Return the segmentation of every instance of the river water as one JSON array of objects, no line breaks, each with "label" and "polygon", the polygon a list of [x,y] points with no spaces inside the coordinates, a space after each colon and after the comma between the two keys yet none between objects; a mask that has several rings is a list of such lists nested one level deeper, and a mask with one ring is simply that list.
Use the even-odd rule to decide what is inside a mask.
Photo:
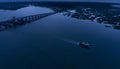
[{"label": "river water", "polygon": [[[0,32],[0,69],[50,69],[120,69],[120,30],[117,30],[112,28],[108,28],[104,27],[104,25],[88,20],[81,20],[64,16],[63,15],[62,13],[56,13],[56,14],[40,19],[29,24],[28,24],[14,28],[9,29]],[[51,9],[47,8],[40,7],[34,6],[29,6],[14,10],[0,10],[0,19],[1,21],[9,19],[13,17],[13,16],[18,17],[19,17],[36,14],[44,13],[48,12],[48,13],[52,11]],[[91,49],[86,49],[79,46],[73,43],[67,42],[73,40],[74,41],[79,42],[84,41],[89,43],[93,45],[92,46]],[[65,39],[66,40],[61,40],[61,39]],[[64,41],[67,40],[69,40],[68,41]]]}]

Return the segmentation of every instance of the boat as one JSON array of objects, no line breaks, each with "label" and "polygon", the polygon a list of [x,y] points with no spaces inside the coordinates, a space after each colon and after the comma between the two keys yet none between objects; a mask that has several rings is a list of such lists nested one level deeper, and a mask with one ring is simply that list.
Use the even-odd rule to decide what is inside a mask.
[{"label": "boat", "polygon": [[79,45],[80,47],[89,49],[90,47],[91,49],[91,44],[86,43],[84,42],[80,42]]}]

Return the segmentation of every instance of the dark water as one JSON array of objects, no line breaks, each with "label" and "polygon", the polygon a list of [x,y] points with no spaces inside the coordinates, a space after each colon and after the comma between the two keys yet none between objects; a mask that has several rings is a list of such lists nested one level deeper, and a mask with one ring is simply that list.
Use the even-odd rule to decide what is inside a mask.
[{"label": "dark water", "polygon": [[[65,16],[64,17],[62,12],[44,18],[22,26],[15,28],[8,29],[0,32],[0,69],[120,69],[120,35],[120,30],[115,29],[111,28],[107,28],[102,24],[93,21],[87,20],[82,19],[82,20]],[[49,12],[54,11],[49,8],[34,6],[25,6],[27,7],[23,7],[16,10],[3,10],[5,9],[0,10],[0,19],[1,21],[9,19],[13,17],[13,16],[18,17],[26,16],[36,14]],[[89,43],[93,45],[92,46],[90,50],[86,49],[80,47],[75,44],[75,42],[79,42],[84,41]],[[75,7],[71,10],[74,11]],[[118,4],[117,7],[119,7]]]}]

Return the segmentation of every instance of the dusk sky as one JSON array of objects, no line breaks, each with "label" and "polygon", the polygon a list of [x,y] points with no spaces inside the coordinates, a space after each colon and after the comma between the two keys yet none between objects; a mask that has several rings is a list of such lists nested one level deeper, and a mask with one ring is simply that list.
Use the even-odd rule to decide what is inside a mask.
[{"label": "dusk sky", "polygon": [[0,0],[0,2],[6,2],[19,1],[80,1],[87,2],[85,1],[94,2],[117,2],[115,3],[119,2],[120,4],[120,0]]}]

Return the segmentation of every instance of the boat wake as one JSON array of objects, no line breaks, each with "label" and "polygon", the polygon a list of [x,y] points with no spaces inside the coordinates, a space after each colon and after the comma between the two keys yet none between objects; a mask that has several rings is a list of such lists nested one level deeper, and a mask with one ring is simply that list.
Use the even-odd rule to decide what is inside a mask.
[{"label": "boat wake", "polygon": [[91,44],[84,42],[77,41],[69,39],[67,39],[61,38],[63,39],[59,39],[61,40],[68,43],[79,46],[83,48],[90,49],[91,48]]},{"label": "boat wake", "polygon": [[81,42],[69,39],[62,38],[59,40],[61,40],[68,43],[76,45],[79,45],[80,43]]}]

